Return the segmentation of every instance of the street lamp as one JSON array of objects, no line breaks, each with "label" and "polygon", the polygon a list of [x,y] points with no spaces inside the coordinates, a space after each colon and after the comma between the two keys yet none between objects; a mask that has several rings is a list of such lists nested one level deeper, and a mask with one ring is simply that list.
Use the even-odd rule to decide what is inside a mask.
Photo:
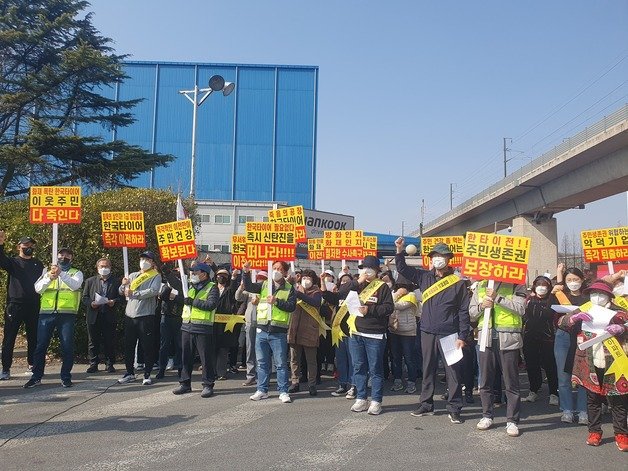
[{"label": "street lamp", "polygon": [[[208,88],[203,88],[199,89],[196,83],[193,90],[180,90],[179,93],[185,96],[193,105],[192,140],[191,168],[190,171],[190,197],[194,197],[195,169],[196,147],[196,134],[197,110],[214,91],[221,91],[225,97],[232,93],[235,88],[235,83],[231,82],[226,82],[222,76],[218,75],[214,75],[209,79]],[[198,98],[199,92],[205,93],[200,99]]]},{"label": "street lamp", "polygon": [[512,232],[512,226],[504,223],[500,223],[496,222],[494,224],[494,233],[497,233],[498,229],[498,226],[502,226],[498,230],[507,229],[508,233]]}]

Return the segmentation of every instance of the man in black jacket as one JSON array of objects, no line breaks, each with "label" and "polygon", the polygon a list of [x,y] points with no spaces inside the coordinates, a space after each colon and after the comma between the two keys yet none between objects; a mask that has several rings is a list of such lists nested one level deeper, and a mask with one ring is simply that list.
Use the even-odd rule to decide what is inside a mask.
[{"label": "man in black jacket", "polygon": [[[457,333],[456,348],[463,348],[470,329],[469,305],[470,297],[464,282],[454,274],[449,262],[454,255],[445,243],[437,243],[429,254],[433,270],[416,269],[406,265],[404,252],[404,240],[401,236],[395,242],[397,254],[395,260],[398,273],[419,287],[423,295],[422,313],[420,326],[423,363],[423,377],[419,408],[411,414],[416,417],[433,414],[434,408],[433,399],[436,373],[439,352],[444,361],[443,351],[439,339]],[[449,394],[447,407],[451,423],[462,424],[460,413],[462,406],[462,362],[460,361],[450,366],[444,362]]]},{"label": "man in black jacket", "polygon": [[8,272],[8,285],[4,324],[4,332],[2,344],[2,371],[0,375],[0,380],[10,380],[10,369],[12,365],[14,346],[21,324],[24,323],[27,337],[27,348],[28,372],[32,373],[33,358],[37,340],[37,329],[40,305],[40,295],[35,292],[34,285],[44,270],[43,263],[33,256],[35,241],[30,237],[26,236],[21,238],[18,243],[18,256],[10,258],[4,252],[5,235],[4,231],[0,231],[0,267]]},{"label": "man in black jacket", "polygon": [[173,268],[170,263],[165,263],[162,267],[162,278],[165,283],[160,294],[161,304],[160,335],[159,358],[159,369],[155,379],[162,379],[165,375],[169,360],[169,356],[174,353],[172,367],[177,370],[180,376],[182,365],[182,353],[181,336],[182,314],[184,303],[185,294],[183,291],[181,277],[178,268]]},{"label": "man in black jacket", "polygon": [[115,305],[123,299],[119,294],[120,280],[116,277],[111,276],[111,261],[107,258],[100,258],[96,264],[97,275],[91,277],[86,280],[82,296],[82,302],[86,309],[86,315],[88,338],[88,353],[90,365],[85,372],[94,373],[98,371],[100,345],[104,343],[104,351],[107,363],[107,373],[115,373],[115,332],[116,326]]}]

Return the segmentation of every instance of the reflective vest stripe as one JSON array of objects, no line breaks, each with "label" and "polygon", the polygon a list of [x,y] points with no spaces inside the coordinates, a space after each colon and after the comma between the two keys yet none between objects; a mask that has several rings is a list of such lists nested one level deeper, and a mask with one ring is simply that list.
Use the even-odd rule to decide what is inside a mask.
[{"label": "reflective vest stripe", "polygon": [[[40,304],[40,313],[68,313],[75,314],[79,311],[81,292],[80,290],[73,290],[61,280],[58,278],[51,282],[42,294]],[[75,268],[70,268],[67,273],[71,276],[79,271]]]},{"label": "reflective vest stripe", "polygon": [[[208,325],[213,325],[215,312],[214,310],[208,311],[192,306],[186,305],[183,310],[182,317],[182,321],[185,323]],[[199,292],[194,287],[190,287],[188,291],[188,297],[205,301],[214,285],[212,282],[208,282]]]},{"label": "reflective vest stripe", "polygon": [[[495,303],[493,307],[494,315],[489,318],[489,328],[493,328],[493,317],[495,321],[495,327],[498,331],[521,332],[523,324],[522,321],[522,317],[507,308]],[[506,286],[502,285],[497,289],[499,296],[509,299],[512,299],[513,292],[512,289],[512,285],[508,284]],[[478,287],[478,298],[480,301],[486,296],[486,281],[482,281]],[[477,321],[479,326],[483,325],[484,311],[482,309],[482,314]]]}]

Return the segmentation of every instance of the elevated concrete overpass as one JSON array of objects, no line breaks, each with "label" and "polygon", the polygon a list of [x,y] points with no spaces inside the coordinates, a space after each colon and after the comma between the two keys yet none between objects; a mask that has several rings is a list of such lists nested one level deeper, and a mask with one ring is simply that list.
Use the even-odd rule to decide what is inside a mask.
[{"label": "elevated concrete overpass", "polygon": [[424,225],[422,235],[418,229],[411,234],[428,236],[463,234],[468,231],[493,232],[496,227],[501,228],[510,225],[514,234],[533,237],[533,258],[538,257],[537,261],[530,261],[530,276],[555,268],[557,259],[556,238],[556,222],[553,215],[564,210],[581,207],[591,202],[623,192],[628,191],[628,103],[622,108],[580,132],[500,181],[434,220]]}]

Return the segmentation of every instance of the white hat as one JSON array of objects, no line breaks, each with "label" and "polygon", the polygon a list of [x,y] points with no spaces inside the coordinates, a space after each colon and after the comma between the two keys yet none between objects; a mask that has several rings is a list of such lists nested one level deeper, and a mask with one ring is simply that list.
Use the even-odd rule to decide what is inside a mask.
[{"label": "white hat", "polygon": [[328,269],[324,271],[324,274],[327,274],[335,278],[335,274],[332,270]]}]

